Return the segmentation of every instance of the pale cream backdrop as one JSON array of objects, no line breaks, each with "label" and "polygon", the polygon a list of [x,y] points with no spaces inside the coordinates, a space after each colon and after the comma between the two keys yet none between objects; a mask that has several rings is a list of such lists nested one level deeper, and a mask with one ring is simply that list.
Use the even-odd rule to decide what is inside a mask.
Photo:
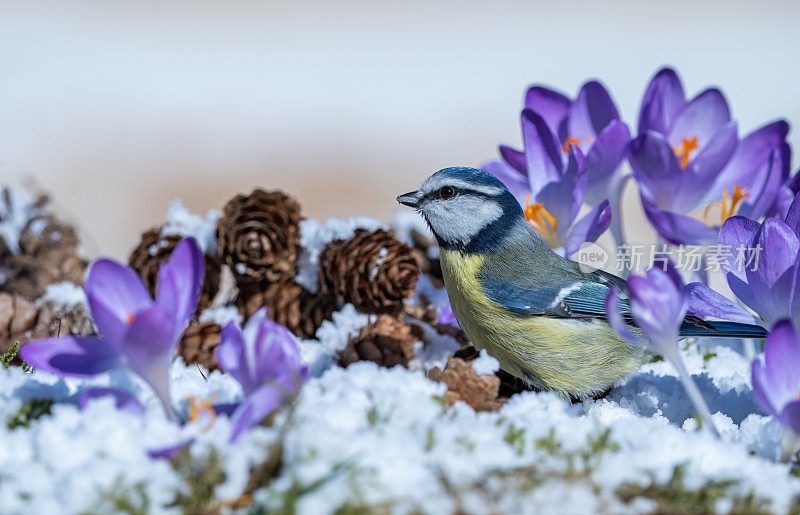
[{"label": "pale cream backdrop", "polygon": [[[285,1],[70,1],[0,0],[0,181],[51,192],[60,211],[79,224],[90,255],[125,256],[142,230],[160,221],[170,199],[180,198],[195,211],[221,206],[229,196],[256,186],[286,189],[299,198],[310,216],[361,214],[387,219],[397,207],[393,197],[410,189],[431,172],[450,164],[476,165],[495,154],[497,143],[519,144],[518,116],[525,87],[532,82],[547,83],[573,94],[585,78],[599,77],[609,86],[628,121],[635,123],[638,102],[647,80],[662,63],[677,66],[690,93],[709,84],[722,85],[743,131],[780,116],[800,125],[798,69],[800,2],[580,1],[559,2]],[[649,240],[634,191],[628,191],[628,228],[632,240]]]}]

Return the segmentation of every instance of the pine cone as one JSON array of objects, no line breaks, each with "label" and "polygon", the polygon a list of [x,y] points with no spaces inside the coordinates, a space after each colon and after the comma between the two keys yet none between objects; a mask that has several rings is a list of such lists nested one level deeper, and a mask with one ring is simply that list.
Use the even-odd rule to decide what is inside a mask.
[{"label": "pine cone", "polygon": [[[0,254],[3,264],[0,268],[0,291],[19,294],[32,301],[41,296],[48,285],[66,281],[82,284],[87,262],[78,255],[79,240],[74,228],[61,222],[48,213],[29,219],[20,235],[18,252],[12,253],[4,245]],[[48,200],[43,196],[37,204],[44,206]]]},{"label": "pine cone", "polygon": [[419,275],[419,266],[411,249],[380,228],[372,232],[360,229],[355,232],[353,237],[347,240],[336,240],[326,247],[320,258],[323,286],[334,293],[341,302],[353,304],[358,310],[367,313],[396,313],[403,309],[403,300],[413,295]]},{"label": "pine cone", "polygon": [[500,380],[495,374],[480,375],[476,372],[470,363],[462,359],[453,357],[449,359],[444,370],[437,368],[432,369],[428,374],[431,379],[445,383],[449,387],[444,400],[451,405],[460,400],[465,402],[477,411],[497,411],[505,401],[498,398],[498,394],[500,386]]},{"label": "pine cone", "polygon": [[[129,263],[139,274],[153,296],[155,292],[159,267],[168,260],[176,246],[183,239],[177,235],[162,236],[160,228],[153,228],[143,233],[140,242],[132,252],[129,258]],[[211,305],[219,289],[220,281],[220,272],[221,266],[216,257],[205,255],[205,273],[203,286],[197,310],[198,313]]]},{"label": "pine cone", "polygon": [[96,333],[94,326],[86,310],[82,306],[71,309],[62,309],[47,303],[36,305],[18,294],[0,293],[0,353],[6,352],[14,341],[19,341],[24,344],[28,340],[62,335],[90,335]]},{"label": "pine cone", "polygon": [[419,337],[412,328],[399,319],[390,315],[380,314],[374,322],[369,324],[362,329],[357,337],[351,338],[346,347],[341,353],[339,361],[342,366],[346,367],[358,361],[371,361],[386,367],[390,367],[398,365],[406,366],[413,357],[415,344]]},{"label": "pine cone", "polygon": [[218,224],[219,249],[222,259],[231,269],[240,287],[274,282],[294,276],[300,247],[299,240],[300,232],[301,208],[296,200],[280,191],[267,192],[256,188],[250,195],[238,195],[229,201],[224,208],[223,215]]},{"label": "pine cone", "polygon": [[211,321],[204,322],[194,322],[190,324],[184,332],[179,345],[178,353],[184,360],[188,364],[198,363],[210,371],[217,369],[217,362],[215,356],[215,351],[221,340],[221,326]]},{"label": "pine cone", "polygon": [[246,320],[262,307],[266,306],[270,317],[277,322],[285,326],[297,336],[307,338],[313,337],[324,320],[330,319],[335,307],[335,300],[332,295],[323,292],[312,294],[298,284],[291,278],[287,278],[263,288],[257,286],[249,288],[241,288],[237,300],[237,304],[240,312]]}]

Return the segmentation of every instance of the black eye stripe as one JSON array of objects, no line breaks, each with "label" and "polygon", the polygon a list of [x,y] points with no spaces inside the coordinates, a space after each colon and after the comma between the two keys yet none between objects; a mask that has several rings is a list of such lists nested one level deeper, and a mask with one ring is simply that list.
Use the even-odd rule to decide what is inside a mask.
[{"label": "black eye stripe", "polygon": [[[424,195],[422,199],[433,200],[448,200],[453,198],[458,195],[470,195],[480,197],[488,200],[489,199],[497,198],[500,195],[494,194],[490,194],[486,192],[475,189],[459,186],[458,187],[454,186],[445,185]],[[448,197],[442,195],[442,191],[446,188],[453,190],[454,194]]]}]

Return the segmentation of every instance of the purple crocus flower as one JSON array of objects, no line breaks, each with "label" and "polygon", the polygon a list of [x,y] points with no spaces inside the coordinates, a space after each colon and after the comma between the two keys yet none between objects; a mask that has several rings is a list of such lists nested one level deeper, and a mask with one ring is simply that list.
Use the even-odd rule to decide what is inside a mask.
[{"label": "purple crocus flower", "polygon": [[242,331],[233,320],[223,329],[221,342],[216,351],[216,358],[221,369],[230,374],[241,384],[246,399],[234,411],[231,441],[235,441],[249,429],[260,422],[288,399],[294,397],[309,375],[308,367],[302,364],[298,347],[295,337],[287,328],[267,318],[266,308],[262,308],[249,319]]},{"label": "purple crocus flower", "polygon": [[[538,113],[544,118],[553,133],[557,135],[565,155],[570,146],[576,145],[586,155],[587,183],[585,201],[591,206],[598,206],[605,200],[609,200],[614,217],[611,226],[612,233],[619,244],[623,243],[620,212],[621,197],[626,177],[621,173],[621,165],[625,158],[631,137],[628,127],[621,119],[617,108],[608,91],[602,83],[593,80],[583,84],[574,100],[555,90],[539,85],[529,88],[525,100],[525,107]],[[501,147],[501,154],[506,155],[514,151]]]},{"label": "purple crocus flower", "polygon": [[[584,202],[588,181],[586,160],[577,145],[568,145],[565,154],[557,138],[542,115],[526,108],[521,115],[525,151],[521,152],[501,146],[501,153],[506,161],[495,161],[484,164],[483,169],[498,177],[518,199],[524,199],[525,215],[537,233],[545,239],[550,246],[566,256],[574,254],[584,242],[594,242],[609,226],[612,214],[607,199],[601,202],[581,219],[576,221],[580,209]],[[510,166],[506,162],[515,164]]]},{"label": "purple crocus flower", "polygon": [[[204,256],[193,238],[186,238],[178,244],[169,259],[159,270],[155,300],[151,296],[134,269],[108,259],[100,259],[93,264],[86,280],[85,289],[92,318],[99,331],[100,337],[62,337],[31,341],[20,349],[22,359],[38,369],[61,376],[91,377],[118,367],[128,367],[151,386],[162,403],[168,416],[174,419],[176,415],[170,399],[169,370],[181,334],[195,311],[202,285],[204,269]],[[116,396],[119,403],[125,401]]]},{"label": "purple crocus flower", "polygon": [[785,320],[777,323],[770,332],[765,342],[765,354],[763,363],[759,358],[752,362],[752,383],[755,400],[764,411],[773,416],[785,427],[800,435],[800,340],[791,321]]},{"label": "purple crocus flower", "polygon": [[611,289],[606,301],[606,311],[608,322],[617,333],[630,344],[647,348],[661,355],[671,363],[676,370],[685,389],[696,410],[713,433],[718,434],[705,400],[686,367],[678,347],[680,329],[690,305],[689,295],[678,273],[671,261],[667,261],[666,270],[654,268],[649,269],[644,276],[631,276],[627,282],[629,290],[628,294],[630,301],[630,317],[636,326],[629,325],[630,320],[625,319],[621,311],[620,290],[615,287]]},{"label": "purple crocus flower", "polygon": [[[719,225],[737,212],[756,218],[774,212],[781,188],[789,174],[790,151],[786,139],[788,124],[784,121],[773,122],[758,129],[739,141],[736,123],[732,121],[726,99],[718,89],[710,88],[687,101],[680,79],[672,69],[666,68],[659,71],[651,81],[644,95],[639,118],[638,137],[630,143],[629,156],[634,176],[640,187],[641,199],[646,215],[661,237],[673,244],[706,244],[716,240]],[[699,209],[700,220],[689,214]]]},{"label": "purple crocus flower", "polygon": [[785,218],[768,218],[763,223],[741,216],[733,216],[722,225],[719,236],[719,243],[732,251],[730,258],[719,260],[724,268],[728,284],[735,295],[746,305],[760,315],[767,324],[771,325],[784,318],[800,323],[800,295],[798,289],[800,278],[800,193],[792,203]]},{"label": "purple crocus flower", "polygon": [[438,312],[436,319],[436,324],[441,325],[445,325],[458,326],[459,324],[451,305],[448,301],[448,303],[442,306]]}]

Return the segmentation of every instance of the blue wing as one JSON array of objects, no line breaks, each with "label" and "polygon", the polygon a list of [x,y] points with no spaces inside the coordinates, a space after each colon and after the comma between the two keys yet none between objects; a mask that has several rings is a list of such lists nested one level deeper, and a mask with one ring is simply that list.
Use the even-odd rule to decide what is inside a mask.
[{"label": "blue wing", "polygon": [[[606,319],[605,304],[610,287],[608,283],[619,287],[624,286],[624,282],[609,280],[598,278],[602,283],[589,280],[567,280],[563,282],[535,289],[526,288],[504,280],[492,279],[480,280],[485,292],[490,299],[511,311],[521,315],[569,318],[587,318]],[[732,322],[707,321],[689,314],[685,319],[680,329],[680,336],[685,337],[698,337],[702,336],[748,338],[763,338],[767,333],[762,327]],[[631,316],[629,300],[621,294],[617,308],[628,324],[635,325]]]},{"label": "blue wing", "polygon": [[[572,318],[606,318],[605,304],[609,291],[609,286],[603,283],[575,278],[533,289],[517,285],[511,282],[497,279],[482,279],[481,283],[487,296],[493,301],[517,314]],[[628,299],[621,294],[618,307],[624,318],[630,319],[630,305]]]}]

